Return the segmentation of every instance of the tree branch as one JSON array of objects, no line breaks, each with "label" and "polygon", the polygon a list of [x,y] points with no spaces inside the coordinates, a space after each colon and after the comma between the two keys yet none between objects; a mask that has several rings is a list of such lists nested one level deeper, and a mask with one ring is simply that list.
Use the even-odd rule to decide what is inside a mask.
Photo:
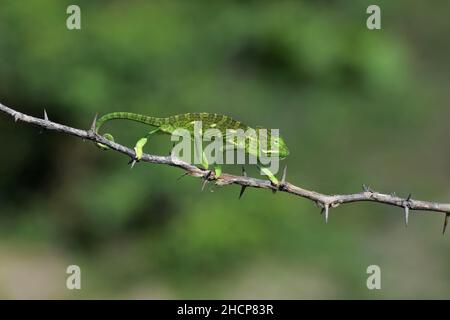
[{"label": "tree branch", "polygon": [[[445,231],[450,211],[450,204],[427,201],[416,200],[412,199],[410,194],[407,198],[398,197],[394,194],[385,194],[374,191],[364,185],[362,192],[344,195],[327,195],[305,189],[294,185],[286,181],[286,167],[283,173],[283,178],[278,186],[273,185],[269,180],[265,180],[248,177],[244,169],[242,177],[235,175],[224,173],[217,179],[211,171],[199,168],[193,165],[183,161],[173,156],[159,156],[147,154],[143,154],[141,161],[157,164],[162,164],[180,168],[185,171],[184,175],[188,175],[204,179],[206,184],[209,180],[219,186],[234,184],[242,186],[240,197],[245,189],[245,188],[250,187],[273,190],[273,192],[280,191],[299,196],[310,200],[316,203],[323,210],[320,212],[325,213],[325,219],[327,222],[331,208],[335,208],[342,204],[365,201],[370,201],[399,207],[403,208],[405,216],[405,223],[408,224],[409,214],[410,210],[421,210],[429,212],[436,212],[443,213],[445,217],[444,222],[443,233]],[[19,121],[36,125],[49,130],[53,130],[103,144],[112,149],[128,156],[133,160],[135,156],[134,150],[112,141],[106,139],[95,132],[96,116],[89,130],[78,129],[50,121],[45,110],[43,119],[27,115],[0,104],[0,111],[12,116],[16,122]]]}]

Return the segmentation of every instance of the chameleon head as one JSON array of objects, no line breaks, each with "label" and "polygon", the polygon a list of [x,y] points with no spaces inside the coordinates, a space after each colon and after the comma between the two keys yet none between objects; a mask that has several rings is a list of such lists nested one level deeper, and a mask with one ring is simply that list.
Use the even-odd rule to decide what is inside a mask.
[{"label": "chameleon head", "polygon": [[290,153],[288,148],[284,140],[281,136],[279,136],[275,138],[274,143],[277,144],[278,144],[280,158],[282,159],[286,158],[289,154]]},{"label": "chameleon head", "polygon": [[265,156],[267,156],[272,157],[277,156],[281,159],[282,159],[286,158],[289,154],[290,153],[288,148],[284,140],[281,136],[277,135],[278,136],[271,136],[270,139],[270,143],[268,143],[267,149],[262,148],[261,153]]},{"label": "chameleon head", "polygon": [[272,155],[278,153],[280,159],[284,159],[285,158],[289,155],[289,150],[284,140],[281,136],[272,136],[271,139],[271,144],[272,144],[274,148],[273,152],[272,150],[268,150],[267,155]]}]

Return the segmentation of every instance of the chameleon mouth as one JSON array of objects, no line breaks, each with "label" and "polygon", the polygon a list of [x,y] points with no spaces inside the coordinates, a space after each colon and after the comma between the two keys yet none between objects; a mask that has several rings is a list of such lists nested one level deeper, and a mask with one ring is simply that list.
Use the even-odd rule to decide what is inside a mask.
[{"label": "chameleon mouth", "polygon": [[287,157],[288,155],[289,157],[290,151],[286,148],[283,153],[283,159]]}]

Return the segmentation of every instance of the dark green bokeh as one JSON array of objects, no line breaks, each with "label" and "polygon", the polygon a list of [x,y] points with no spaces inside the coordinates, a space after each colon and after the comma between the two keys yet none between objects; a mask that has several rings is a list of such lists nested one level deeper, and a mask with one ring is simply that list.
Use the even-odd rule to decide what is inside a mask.
[{"label": "dark green bokeh", "polygon": [[[381,191],[445,202],[450,202],[448,129],[449,109],[449,2],[437,1],[431,5],[417,1],[376,1],[382,7],[382,30],[370,31],[366,28],[366,9],[371,1],[231,1],[214,3],[173,1],[78,1],[82,15],[82,31],[66,30],[66,8],[72,1],[3,1],[0,10],[0,101],[8,106],[41,117],[44,107],[52,120],[87,129],[96,113],[127,111],[162,116],[187,112],[215,112],[230,115],[247,123],[280,129],[290,148],[288,181],[324,193],[356,193],[363,183]],[[441,234],[443,218],[437,214],[412,213],[409,228],[405,229],[401,209],[373,204],[351,204],[332,210],[329,224],[325,224],[318,208],[305,199],[253,189],[247,191],[242,200],[236,199],[240,189],[234,186],[201,192],[201,181],[189,177],[175,182],[181,171],[163,166],[140,164],[130,171],[125,157],[113,152],[103,152],[88,142],[51,132],[39,133],[39,129],[16,123],[0,114],[2,155],[0,159],[0,298],[449,298],[450,241]],[[115,122],[105,126],[120,142],[132,146],[147,128],[128,122]],[[70,263],[82,267],[82,290],[75,292],[65,289],[65,269]],[[373,263],[382,268],[382,291],[368,291],[366,268]],[[166,154],[171,146],[168,137],[156,137],[146,149],[155,154]]]}]

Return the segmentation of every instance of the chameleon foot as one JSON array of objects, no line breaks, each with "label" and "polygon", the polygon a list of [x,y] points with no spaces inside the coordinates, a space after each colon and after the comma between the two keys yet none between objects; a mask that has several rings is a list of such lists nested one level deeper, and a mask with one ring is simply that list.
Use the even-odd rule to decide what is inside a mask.
[{"label": "chameleon foot", "polygon": [[279,189],[281,185],[278,179],[273,175],[272,176],[268,176],[269,179],[271,183],[271,185],[275,187],[275,189],[272,189],[272,193],[275,194]]},{"label": "chameleon foot", "polygon": [[147,138],[141,138],[136,144],[134,148],[135,155],[134,156],[130,161],[129,164],[131,164],[131,168],[133,168],[135,164],[141,160],[143,155],[143,148],[147,142]]},{"label": "chameleon foot", "polygon": [[143,148],[147,142],[147,138],[141,138],[136,144],[134,148],[135,154],[135,159],[136,161],[140,161],[142,158],[143,152]]},{"label": "chameleon foot", "polygon": [[274,175],[273,177],[269,177],[269,179],[272,185],[276,186],[277,187],[281,186],[280,185],[279,181]]},{"label": "chameleon foot", "polygon": [[[103,150],[109,150],[109,147],[101,143],[95,143],[96,146]],[[110,134],[107,133],[103,135],[104,138],[110,141],[114,142],[114,137]]]},{"label": "chameleon foot", "polygon": [[220,177],[222,173],[222,169],[220,165],[215,165],[214,168],[214,178],[216,179]]}]

